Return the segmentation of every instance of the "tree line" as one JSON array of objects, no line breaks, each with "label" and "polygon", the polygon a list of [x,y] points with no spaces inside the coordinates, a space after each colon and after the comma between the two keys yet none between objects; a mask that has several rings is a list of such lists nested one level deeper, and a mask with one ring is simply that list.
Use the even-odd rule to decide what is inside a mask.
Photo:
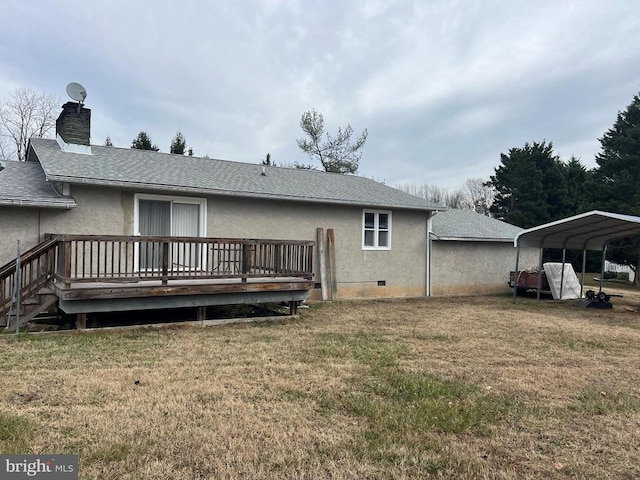
[{"label": "tree line", "polygon": [[588,171],[575,156],[564,162],[553,151],[553,143],[541,142],[526,143],[524,147],[513,148],[500,156],[501,162],[486,184],[495,189],[495,198],[490,211],[497,218],[524,228],[528,228],[594,209],[630,215],[640,215],[640,94],[637,94],[624,111],[618,112],[615,123],[599,140],[601,147],[595,158],[596,166]]},{"label": "tree line", "polygon": [[[523,147],[510,149],[506,154],[501,154],[501,163],[487,182],[496,192],[490,212],[497,218],[524,228],[529,228],[592,210],[597,210],[640,217],[640,94],[636,94],[625,110],[619,112],[612,127],[607,130],[599,140],[601,148],[595,157],[596,166],[588,171],[575,157],[565,162],[554,153],[552,144],[546,142],[527,144]],[[616,263],[630,266],[635,274],[635,285],[640,286],[640,235],[611,243],[607,250],[607,259]]]}]

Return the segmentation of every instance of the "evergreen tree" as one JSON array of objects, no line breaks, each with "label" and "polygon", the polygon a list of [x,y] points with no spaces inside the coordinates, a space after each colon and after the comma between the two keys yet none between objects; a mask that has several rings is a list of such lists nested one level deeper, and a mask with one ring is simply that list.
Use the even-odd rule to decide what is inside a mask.
[{"label": "evergreen tree", "polygon": [[140,131],[138,135],[132,142],[131,149],[137,149],[146,150],[159,151],[159,148],[154,144],[152,144],[151,140],[148,134],[144,131]]},{"label": "evergreen tree", "polygon": [[111,136],[107,136],[104,143],[104,146],[112,147],[113,145],[112,141],[110,137]]},{"label": "evergreen tree", "polygon": [[588,172],[585,167],[578,158],[572,156],[568,163],[563,165],[563,173],[567,184],[566,211],[566,216],[571,216],[576,214],[583,213],[589,209],[588,200],[588,182],[590,177]]},{"label": "evergreen tree", "polygon": [[563,173],[564,166],[558,156],[554,154],[552,143],[525,143],[524,148],[511,148],[507,154],[501,153],[501,165],[495,169],[495,173],[487,184],[495,189],[495,199],[489,211],[496,218],[524,228],[528,228],[549,222],[564,217],[568,211],[567,198],[567,183]]},{"label": "evergreen tree", "polygon": [[[603,136],[600,140],[602,150],[596,156],[597,167],[593,172],[593,179],[590,190],[592,194],[592,208],[621,214],[640,215],[640,94],[636,94],[625,111],[619,112],[615,123]],[[635,274],[635,285],[640,288],[640,236],[615,242],[609,248],[607,258],[617,263],[631,266]]]},{"label": "evergreen tree", "polygon": [[624,112],[618,112],[616,122],[599,140],[601,144],[601,151],[596,156],[597,167],[594,171],[593,206],[599,209],[612,212],[634,215],[640,215],[640,94],[637,94]]},{"label": "evergreen tree", "polygon": [[267,166],[277,166],[275,162],[271,160],[271,157],[270,153],[267,153],[265,158],[262,162],[262,165]]},{"label": "evergreen tree", "polygon": [[184,155],[186,148],[186,140],[183,134],[179,130],[174,137],[171,143],[170,148],[170,153],[175,154]]}]

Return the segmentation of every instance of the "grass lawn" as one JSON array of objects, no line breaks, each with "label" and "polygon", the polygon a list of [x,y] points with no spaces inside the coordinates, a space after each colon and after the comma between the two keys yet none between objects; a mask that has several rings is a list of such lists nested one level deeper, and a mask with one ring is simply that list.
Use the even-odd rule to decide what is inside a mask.
[{"label": "grass lawn", "polygon": [[637,312],[640,298],[614,299],[614,310],[580,309],[572,303],[521,299],[513,305],[509,296],[319,303],[296,318],[276,322],[217,327],[190,326],[115,332],[0,336],[0,453],[72,453],[80,455],[80,479],[89,479],[418,478],[516,479],[537,478],[603,478],[630,479],[640,477],[640,316]]}]

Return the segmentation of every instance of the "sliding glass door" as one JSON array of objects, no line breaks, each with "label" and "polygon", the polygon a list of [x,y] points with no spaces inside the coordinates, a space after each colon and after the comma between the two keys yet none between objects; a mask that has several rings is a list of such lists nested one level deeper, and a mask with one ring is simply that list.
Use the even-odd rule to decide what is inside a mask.
[{"label": "sliding glass door", "polygon": [[[181,201],[177,198],[168,200],[138,198],[138,215],[137,213],[138,231],[141,236],[164,236],[197,237],[202,235],[201,228],[203,216],[203,201],[195,203]],[[198,268],[200,263],[200,249],[199,244],[188,244],[173,245],[169,253],[169,265],[171,270],[177,269],[181,270]],[[144,270],[160,268],[162,260],[161,244],[150,243],[141,245],[139,253],[140,268]]]}]

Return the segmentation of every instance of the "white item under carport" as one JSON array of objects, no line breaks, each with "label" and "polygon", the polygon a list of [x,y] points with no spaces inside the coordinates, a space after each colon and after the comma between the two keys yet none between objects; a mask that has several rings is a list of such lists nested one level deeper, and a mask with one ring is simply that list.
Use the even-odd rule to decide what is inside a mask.
[{"label": "white item under carport", "polygon": [[[563,263],[548,262],[543,265],[544,270],[553,298],[559,300],[577,299],[581,298],[581,286],[573,268],[570,263],[564,263],[564,276],[563,273]],[[561,281],[563,285],[561,290]]]}]

